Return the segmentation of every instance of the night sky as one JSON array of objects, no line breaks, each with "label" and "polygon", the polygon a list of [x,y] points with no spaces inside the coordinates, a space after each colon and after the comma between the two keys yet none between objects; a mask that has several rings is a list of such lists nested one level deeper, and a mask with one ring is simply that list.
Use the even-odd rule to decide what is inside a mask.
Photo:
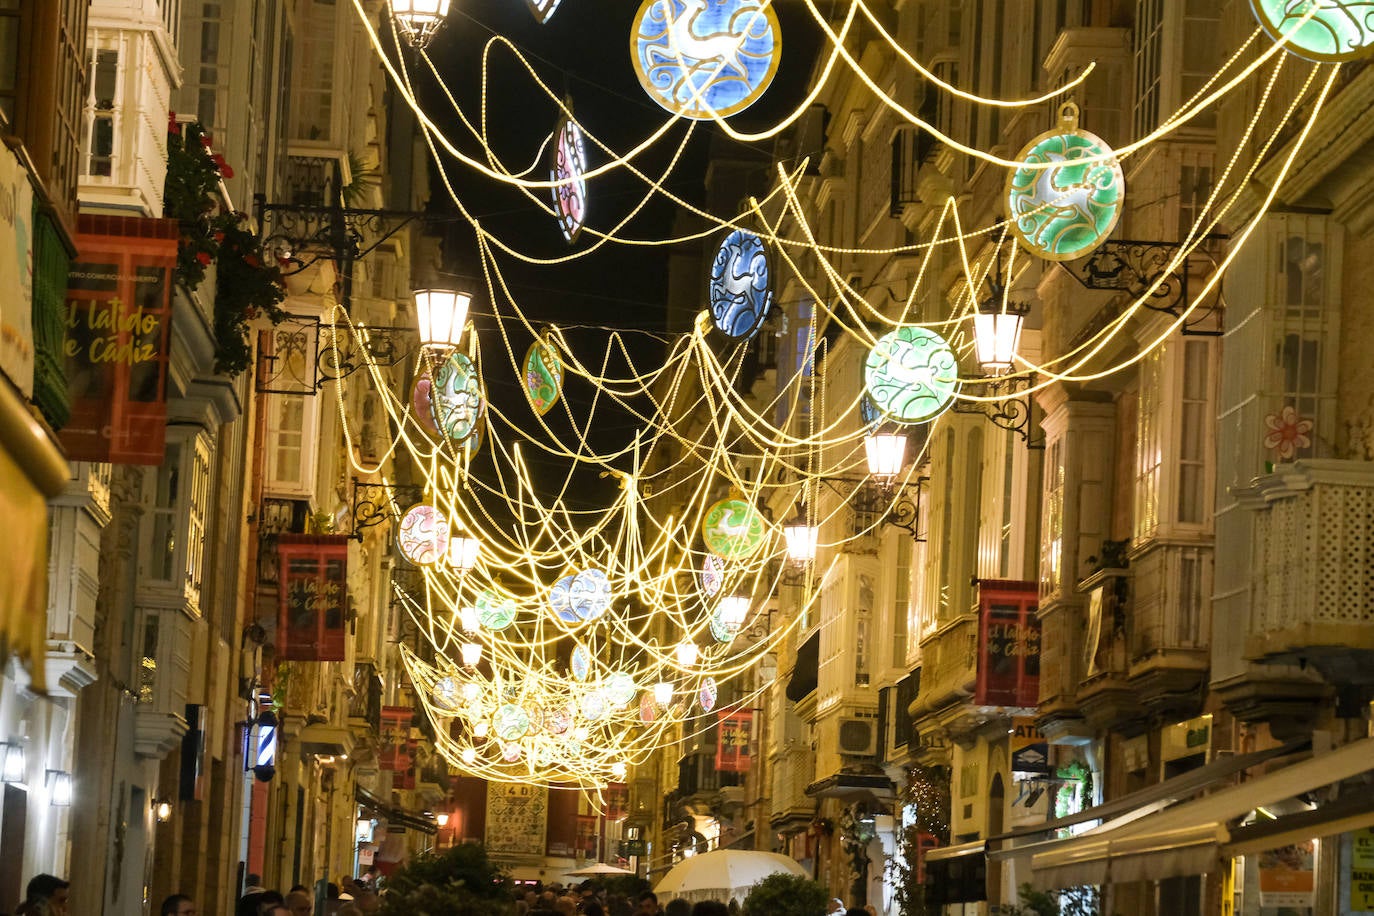
[{"label": "night sky", "polygon": [[[465,112],[474,120],[480,116],[482,49],[493,34],[501,34],[519,47],[551,88],[570,97],[583,128],[617,150],[631,149],[669,116],[641,89],[629,55],[630,34],[641,0],[564,0],[548,24],[539,25],[523,0],[454,0],[447,23],[431,43],[430,53]],[[636,358],[651,366],[664,349],[666,247],[628,247],[612,243],[593,254],[559,266],[530,266],[501,255],[500,266],[521,307],[532,321],[648,332],[632,334]],[[557,122],[559,111],[506,48],[491,53],[488,75],[488,134],[493,148],[512,169],[527,165]],[[489,180],[451,159],[448,174],[467,208],[494,234],[531,255],[558,256],[570,252],[556,222],[517,191]],[[495,332],[491,305],[482,286],[473,233],[468,225],[455,221],[444,244],[445,264],[453,282],[477,292],[472,307],[482,338],[488,394],[506,415],[519,418],[531,415]],[[792,109],[804,94],[820,38],[807,9],[778,4],[784,56],[772,85],[755,106],[731,118],[738,129],[760,129]],[[603,230],[615,225],[646,191],[644,183],[621,169],[588,182],[588,225]],[[666,185],[683,198],[700,205],[712,124],[702,124]],[[677,205],[658,196],[621,232],[633,238],[662,238],[670,235]],[[420,95],[427,111],[468,155],[481,158],[481,148],[452,113],[445,98],[432,88]],[[660,174],[681,141],[686,124],[676,126],[635,164],[648,175]],[[633,434],[631,418],[598,412],[598,446],[611,447]],[[591,329],[568,334],[584,359],[600,358],[606,333]],[[580,491],[595,505],[607,492],[591,474]],[[447,191],[435,180],[431,209],[442,210],[447,203]],[[588,384],[567,390],[574,404],[585,401],[592,390]],[[593,167],[605,161],[605,154],[588,141],[588,157]],[[547,469],[547,483],[561,481],[566,469],[560,464]],[[559,407],[549,414],[551,425],[567,427]],[[530,338],[520,334],[514,345],[521,356]],[[593,238],[585,233],[573,250],[587,247]],[[534,174],[547,179],[547,159]],[[704,304],[707,277],[701,279]]]}]

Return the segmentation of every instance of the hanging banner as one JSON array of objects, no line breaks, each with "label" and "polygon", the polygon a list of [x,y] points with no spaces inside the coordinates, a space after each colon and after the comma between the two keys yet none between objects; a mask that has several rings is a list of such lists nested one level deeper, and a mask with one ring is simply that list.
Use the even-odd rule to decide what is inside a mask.
[{"label": "hanging banner", "polygon": [[516,855],[545,856],[546,850],[548,800],[546,788],[522,783],[493,782],[487,784],[486,850],[493,855]]},{"label": "hanging banner", "polygon": [[623,783],[609,783],[604,794],[605,809],[604,814],[608,821],[619,821],[628,815],[628,786]]},{"label": "hanging banner", "polygon": [[1038,704],[1041,625],[1036,615],[1038,596],[1038,583],[1003,580],[979,580],[980,620],[978,670],[974,701],[976,705],[1033,708]]},{"label": "hanging banner", "polygon": [[1260,906],[1265,908],[1272,907],[1293,907],[1304,908],[1313,907],[1315,902],[1315,841],[1309,841],[1259,853]]},{"label": "hanging banner", "polygon": [[716,761],[716,770],[720,772],[747,772],[751,769],[752,751],[752,725],[753,713],[749,709],[730,712],[723,711],[718,713],[718,731]]},{"label": "hanging banner", "polygon": [[279,615],[276,650],[278,659],[297,661],[345,661],[347,608],[347,562],[349,538],[343,535],[316,536],[283,534],[278,539],[279,571]]},{"label": "hanging banner", "polygon": [[1350,871],[1349,881],[1350,887],[1351,910],[1355,912],[1374,911],[1374,828],[1366,828],[1352,832],[1352,854],[1349,867]]},{"label": "hanging banner", "polygon": [[87,215],[79,216],[78,255],[68,275],[66,333],[64,351],[72,414],[59,437],[71,459],[124,464],[160,465],[163,460],[166,423],[167,371],[170,349],[171,295],[179,229],[175,220]]},{"label": "hanging banner", "polygon": [[0,369],[27,399],[32,396],[34,365],[32,303],[33,251],[33,194],[27,171],[6,148],[0,151]]},{"label": "hanging banner", "polygon": [[598,817],[591,815],[578,815],[576,819],[576,850],[580,858],[594,860],[598,858]]}]

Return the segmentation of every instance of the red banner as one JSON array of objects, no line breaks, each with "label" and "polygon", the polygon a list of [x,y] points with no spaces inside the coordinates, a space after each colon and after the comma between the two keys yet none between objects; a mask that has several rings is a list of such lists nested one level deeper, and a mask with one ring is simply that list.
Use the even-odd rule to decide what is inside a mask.
[{"label": "red banner", "polygon": [[341,535],[317,536],[284,534],[279,536],[279,616],[276,651],[278,659],[302,661],[344,661],[347,641],[347,558],[349,537]]},{"label": "red banner", "polygon": [[751,710],[739,710],[718,712],[718,726],[716,764],[716,770],[720,772],[746,772],[751,769],[752,755],[752,722],[753,714]]},{"label": "red banner", "polygon": [[172,220],[82,214],[78,219],[78,256],[68,275],[66,332],[64,349],[72,415],[58,436],[71,459],[126,464],[159,465],[163,461],[166,424],[167,372],[170,350],[171,295],[177,250],[178,224]]},{"label": "red banner", "polygon": [[1038,587],[1036,583],[1006,580],[984,580],[979,583],[980,617],[978,669],[974,701],[976,705],[1032,708],[1038,705],[1041,626],[1037,616]]},{"label": "red banner", "polygon": [[577,828],[576,839],[576,848],[581,857],[587,859],[594,859],[598,857],[598,818],[593,815],[578,815],[576,819]]},{"label": "red banner", "polygon": [[617,821],[622,819],[628,815],[628,788],[626,784],[620,783],[609,783],[605,791],[604,799],[605,805],[604,814],[608,821]]}]

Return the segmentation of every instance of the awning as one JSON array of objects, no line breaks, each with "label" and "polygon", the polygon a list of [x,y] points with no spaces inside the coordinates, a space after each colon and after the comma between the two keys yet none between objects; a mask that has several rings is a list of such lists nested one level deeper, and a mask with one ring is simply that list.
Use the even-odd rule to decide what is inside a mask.
[{"label": "awning", "polygon": [[1020,854],[1027,847],[1010,845],[1009,841],[1038,836],[1094,820],[1110,821],[1138,811],[1137,817],[1153,813],[1163,807],[1193,796],[1222,779],[1276,758],[1302,752],[1310,746],[1310,740],[1304,739],[1264,750],[1226,756],[1172,778],[1069,815],[989,837],[989,856],[994,859]]},{"label": "awning", "polygon": [[44,656],[47,641],[48,567],[48,521],[46,499],[61,492],[70,476],[70,468],[41,425],[28,412],[21,398],[7,382],[0,378],[0,518],[4,518],[7,534],[6,576],[0,577],[0,649],[20,656],[27,664],[33,691],[45,691]]},{"label": "awning", "polygon": [[432,835],[437,833],[438,826],[434,820],[421,814],[407,811],[399,807],[388,804],[359,785],[355,790],[355,799],[358,804],[373,811],[388,823],[413,828],[421,832]]},{"label": "awning", "polygon": [[891,801],[895,796],[894,784],[886,775],[880,774],[845,773],[841,772],[829,776],[808,785],[803,792],[806,796],[816,798],[861,799],[871,798],[877,801]]},{"label": "awning", "polygon": [[937,906],[982,901],[987,899],[987,860],[984,854],[985,842],[979,841],[934,849],[924,855],[926,878],[926,903]]},{"label": "awning", "polygon": [[820,634],[817,630],[797,649],[796,662],[785,691],[787,698],[793,702],[799,702],[815,690],[818,682],[819,644]]},{"label": "awning", "polygon": [[1282,836],[1301,829],[1305,838],[1342,832],[1374,821],[1374,805],[1369,812],[1335,804],[1305,814],[1313,816],[1274,834],[1246,836],[1242,828],[1231,828],[1231,823],[1252,811],[1374,769],[1374,738],[1361,740],[1198,799],[1128,823],[1115,822],[1055,844],[1055,848],[1032,855],[1033,883],[1043,889],[1161,879],[1216,871],[1238,849],[1260,849],[1283,845]]}]

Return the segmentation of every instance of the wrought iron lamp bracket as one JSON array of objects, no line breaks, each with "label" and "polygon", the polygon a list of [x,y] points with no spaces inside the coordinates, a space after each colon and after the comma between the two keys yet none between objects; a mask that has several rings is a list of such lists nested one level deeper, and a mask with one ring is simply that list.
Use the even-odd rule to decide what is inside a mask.
[{"label": "wrought iron lamp bracket", "polygon": [[1020,435],[1027,449],[1041,450],[1046,446],[1043,434],[1034,436],[1031,424],[1033,405],[1029,394],[1014,395],[1033,386],[1035,379],[1034,374],[1002,380],[992,380],[981,389],[990,394],[1000,394],[1005,391],[1011,396],[994,401],[976,401],[955,399],[950,409],[955,413],[984,415],[994,426]]},{"label": "wrought iron lamp bracket", "polygon": [[354,477],[353,482],[352,518],[353,526],[352,538],[362,540],[364,530],[373,527],[396,516],[391,507],[409,507],[423,499],[423,487],[418,485],[363,482]]},{"label": "wrought iron lamp bracket", "polygon": [[923,543],[926,539],[919,529],[921,499],[924,486],[929,478],[922,476],[912,480],[882,483],[869,478],[847,477],[823,477],[818,479],[860,515],[876,515],[881,513],[880,523],[905,530],[916,541]]},{"label": "wrought iron lamp bracket", "polygon": [[386,326],[358,328],[358,334],[350,327],[325,324],[316,316],[290,315],[272,330],[272,347],[264,347],[259,353],[255,384],[257,393],[304,395],[314,396],[327,382],[339,381],[372,364],[389,369],[416,354],[420,344],[418,330],[410,327]]}]

